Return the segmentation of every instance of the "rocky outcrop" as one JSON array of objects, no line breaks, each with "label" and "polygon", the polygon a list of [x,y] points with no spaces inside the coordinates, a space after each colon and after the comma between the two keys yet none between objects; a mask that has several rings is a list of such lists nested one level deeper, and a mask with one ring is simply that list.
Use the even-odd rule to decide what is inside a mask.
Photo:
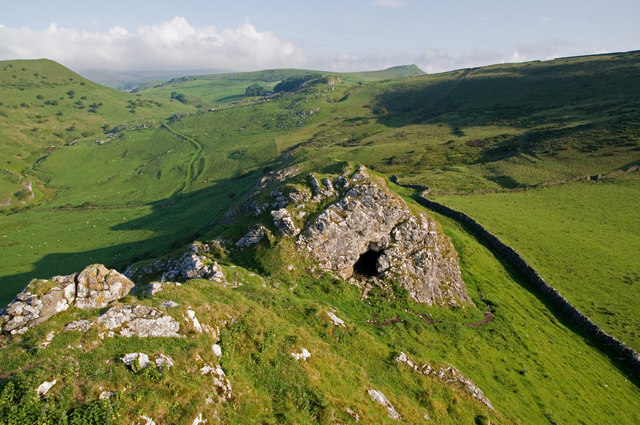
[{"label": "rocky outcrop", "polygon": [[393,419],[398,420],[402,419],[401,415],[399,414],[391,403],[382,392],[374,389],[368,389],[367,391],[372,400],[386,408],[388,412],[388,416]]},{"label": "rocky outcrop", "polygon": [[267,236],[267,231],[264,226],[260,225],[260,226],[254,229],[249,230],[246,235],[236,242],[236,246],[243,247],[249,247],[255,245],[261,241],[261,240]]},{"label": "rocky outcrop", "polygon": [[[179,280],[184,281],[192,279],[205,279],[218,282],[222,282],[225,278],[224,273],[218,263],[207,256],[211,248],[210,244],[205,244],[194,241],[179,258],[164,257],[149,265],[141,266],[135,266],[127,268],[125,274],[130,277],[134,276],[139,277],[151,275],[160,275],[160,281],[165,282]],[[216,246],[220,246],[220,241],[211,241],[211,245]]]},{"label": "rocky outcrop", "polygon": [[435,377],[448,384],[459,387],[484,404],[489,408],[494,409],[491,403],[480,388],[467,377],[458,370],[451,366],[436,368],[428,364],[424,364],[419,366],[407,357],[402,351],[396,359],[397,362],[408,366],[413,370],[418,373]]},{"label": "rocky outcrop", "polygon": [[82,309],[94,309],[106,307],[111,302],[119,299],[128,294],[130,290],[134,287],[134,283],[125,276],[119,273],[115,270],[110,270],[99,263],[89,266],[79,273],[76,279],[76,295],[75,306]]},{"label": "rocky outcrop", "polygon": [[272,214],[274,224],[279,231],[281,235],[293,237],[299,233],[299,229],[295,225],[289,213],[286,208],[282,208],[278,210],[271,211],[271,216]]},{"label": "rocky outcrop", "polygon": [[416,301],[429,304],[443,304],[448,305],[471,304],[461,277],[456,251],[450,241],[438,228],[435,222],[424,214],[416,215],[411,212],[405,202],[386,188],[383,181],[374,182],[362,166],[348,181],[336,179],[335,187],[339,188],[340,199],[326,208],[316,219],[307,224],[297,240],[297,245],[300,250],[318,262],[322,269],[337,272],[345,279],[355,275],[361,277],[391,278],[402,285]]},{"label": "rocky outcrop", "polygon": [[135,336],[140,337],[179,337],[180,324],[175,319],[156,308],[143,305],[127,305],[112,307],[98,318],[97,323],[112,333],[118,332],[119,335],[127,337]]},{"label": "rocky outcrop", "polygon": [[134,286],[133,282],[115,270],[110,270],[100,264],[94,264],[86,268],[78,274],[63,276],[56,276],[49,279],[33,279],[22,292],[17,295],[0,316],[0,325],[3,332],[13,334],[22,334],[32,327],[47,320],[57,313],[67,310],[72,305],[82,309],[91,309],[105,307],[111,302],[126,296]]}]

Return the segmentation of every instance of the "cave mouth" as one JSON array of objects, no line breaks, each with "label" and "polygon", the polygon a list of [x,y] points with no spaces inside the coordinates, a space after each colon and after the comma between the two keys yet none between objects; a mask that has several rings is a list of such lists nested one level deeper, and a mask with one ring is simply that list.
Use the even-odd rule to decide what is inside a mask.
[{"label": "cave mouth", "polygon": [[353,267],[354,274],[363,277],[373,277],[378,275],[377,264],[378,259],[382,255],[382,251],[375,251],[371,249],[362,254],[356,262]]}]

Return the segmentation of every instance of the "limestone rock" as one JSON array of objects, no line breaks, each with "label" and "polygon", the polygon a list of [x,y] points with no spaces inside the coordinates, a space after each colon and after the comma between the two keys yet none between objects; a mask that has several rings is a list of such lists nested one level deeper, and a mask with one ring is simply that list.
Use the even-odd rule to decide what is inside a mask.
[{"label": "limestone rock", "polygon": [[57,379],[52,380],[54,381],[45,381],[41,384],[40,384],[36,390],[37,395],[43,398],[46,398],[46,395],[51,388],[57,383]]},{"label": "limestone rock", "polygon": [[6,308],[0,319],[4,333],[20,334],[25,332],[32,327],[47,320],[57,313],[68,309],[75,299],[76,292],[75,275],[69,276],[57,276],[49,280],[39,279],[32,280],[26,288],[20,293],[15,298]]},{"label": "limestone rock", "polygon": [[85,333],[86,332],[94,325],[94,323],[88,320],[84,319],[80,319],[66,324],[64,330],[67,331],[73,331]]},{"label": "limestone rock", "polygon": [[337,317],[334,313],[330,312],[326,312],[327,315],[334,326],[345,326],[345,322],[341,319]]},{"label": "limestone rock", "polygon": [[49,279],[35,279],[9,304],[0,317],[0,324],[4,333],[20,334],[25,332],[32,327],[47,320],[57,313],[66,310],[72,305],[85,309],[105,307],[108,303],[123,297],[133,288],[134,284],[126,277],[114,270],[109,270],[101,264],[94,264],[84,269],[81,273],[64,276],[56,276]]},{"label": "limestone rock", "polygon": [[401,284],[416,301],[429,304],[455,305],[472,303],[462,280],[456,251],[450,241],[437,227],[436,223],[424,214],[414,215],[403,200],[389,191],[382,181],[377,182],[370,179],[365,169],[361,167],[352,177],[350,185],[346,178],[336,179],[340,199],[329,206],[304,228],[296,242],[298,249],[318,262],[322,270],[338,272],[343,278],[352,277],[355,273],[366,278],[390,278]]},{"label": "limestone rock", "polygon": [[205,418],[204,420],[201,412],[194,420],[192,423],[192,425],[199,425],[207,423],[207,421]]},{"label": "limestone rock", "polygon": [[294,236],[299,233],[299,229],[295,225],[287,209],[283,208],[278,210],[270,211],[273,218],[274,224],[281,234],[285,236]]},{"label": "limestone rock", "polygon": [[435,368],[428,364],[424,364],[419,366],[407,357],[408,356],[402,351],[396,359],[397,362],[408,366],[416,372],[425,375],[429,375],[437,378],[448,384],[451,384],[461,388],[475,398],[490,408],[494,409],[491,403],[480,388],[472,381],[458,370],[452,366],[437,368]]},{"label": "limestone rock", "polygon": [[76,299],[75,303],[76,307],[83,309],[91,309],[102,308],[106,306],[111,302],[119,299],[127,295],[134,286],[134,283],[125,276],[119,273],[115,270],[110,270],[100,264],[94,264],[86,268],[77,275]]},{"label": "limestone rock", "polygon": [[166,281],[172,280],[179,278],[186,280],[200,278],[220,282],[224,281],[224,274],[217,262],[209,260],[206,256],[202,254],[208,251],[208,247],[201,244],[192,244],[184,254],[176,260],[169,261],[163,266],[164,271],[161,280]]},{"label": "limestone rock", "polygon": [[255,229],[250,230],[249,232],[236,243],[236,246],[243,247],[249,247],[255,245],[260,242],[263,238],[267,236],[267,229],[261,225]]},{"label": "limestone rock", "polygon": [[121,360],[127,367],[132,367],[136,361],[138,365],[142,369],[147,367],[151,363],[148,355],[144,353],[138,352],[133,353],[128,353],[123,356]]},{"label": "limestone rock", "polygon": [[292,357],[293,357],[297,360],[307,360],[311,355],[311,354],[306,348],[302,348],[300,352],[298,353],[290,353]]},{"label": "limestone rock", "polygon": [[98,318],[98,324],[109,330],[113,331],[120,328],[119,335],[127,337],[135,336],[142,337],[179,337],[178,332],[180,328],[180,323],[157,308],[142,305],[113,306]]},{"label": "limestone rock", "polygon": [[217,344],[213,344],[212,346],[212,350],[217,357],[220,358],[222,357],[222,350],[221,346]]},{"label": "limestone rock", "polygon": [[156,422],[151,418],[144,415],[142,415],[141,417],[140,415],[140,420],[145,421],[143,422],[138,422],[139,425],[156,425]]},{"label": "limestone rock", "polygon": [[155,357],[154,361],[158,369],[162,371],[167,370],[172,367],[173,367],[174,363],[171,357],[168,356],[163,354],[159,354],[159,355]]},{"label": "limestone rock", "polygon": [[369,395],[374,401],[383,406],[387,408],[389,417],[396,420],[402,420],[401,415],[396,411],[394,407],[391,403],[382,392],[374,389],[368,389],[367,391]]}]

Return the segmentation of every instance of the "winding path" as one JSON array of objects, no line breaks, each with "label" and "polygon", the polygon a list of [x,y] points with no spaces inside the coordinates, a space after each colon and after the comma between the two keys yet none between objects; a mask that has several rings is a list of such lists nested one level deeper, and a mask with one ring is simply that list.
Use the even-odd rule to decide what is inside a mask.
[{"label": "winding path", "polygon": [[189,137],[175,130],[166,123],[162,123],[162,127],[165,128],[181,140],[185,140],[191,143],[196,149],[189,162],[186,173],[185,181],[172,193],[171,198],[181,193],[185,190],[188,189],[195,178],[195,163],[200,157],[203,151],[203,146],[195,138]]}]

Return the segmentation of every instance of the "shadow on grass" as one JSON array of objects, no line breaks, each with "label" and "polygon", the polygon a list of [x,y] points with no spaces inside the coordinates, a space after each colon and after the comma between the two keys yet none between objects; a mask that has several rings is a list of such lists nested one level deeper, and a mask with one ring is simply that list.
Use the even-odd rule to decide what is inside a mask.
[{"label": "shadow on grass", "polygon": [[[227,210],[242,200],[253,187],[258,177],[262,176],[262,171],[256,171],[236,178],[232,178],[220,181],[214,186],[150,203],[152,210],[150,214],[110,227],[114,231],[122,231],[146,229],[150,230],[157,229],[157,222],[168,223],[160,231],[156,230],[156,235],[141,241],[121,244],[92,250],[70,253],[48,254],[35,263],[33,268],[28,272],[0,277],[0,305],[4,306],[34,278],[47,278],[57,275],[65,275],[80,271],[89,264],[102,263],[121,272],[130,264],[145,259],[157,258],[183,246],[211,231],[223,218]],[[87,237],[87,235],[78,235],[78,237]]]}]

